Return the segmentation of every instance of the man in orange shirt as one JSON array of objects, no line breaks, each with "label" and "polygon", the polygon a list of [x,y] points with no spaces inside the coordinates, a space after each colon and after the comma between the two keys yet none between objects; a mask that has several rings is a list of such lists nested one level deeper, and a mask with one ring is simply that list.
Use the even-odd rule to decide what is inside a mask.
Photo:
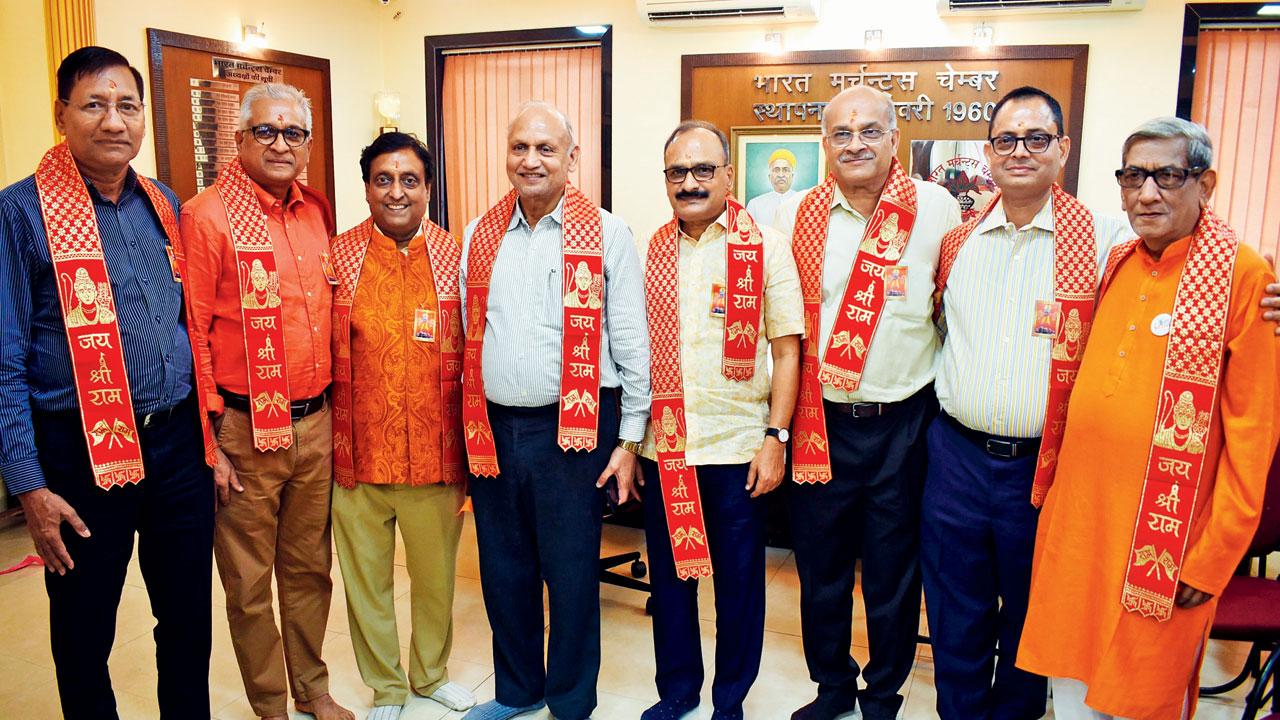
[{"label": "man in orange shirt", "polygon": [[[466,710],[476,703],[469,691],[448,679],[456,553],[461,531],[465,485],[461,412],[462,332],[459,276],[460,244],[447,232],[424,218],[433,178],[433,159],[420,141],[405,133],[380,134],[362,153],[360,161],[371,217],[333,240],[332,251],[336,284],[333,315],[335,487],[332,504],[335,542],[344,579],[352,641],[361,675],[374,692],[374,707],[366,720],[397,720],[411,690],[456,711]],[[394,602],[392,563],[397,523],[401,528],[410,583],[411,637],[409,675],[402,668]]]},{"label": "man in orange shirt", "polygon": [[[311,102],[298,89],[279,83],[253,86],[243,97],[237,159],[221,171],[216,183],[183,206],[180,228],[190,250],[187,281],[193,300],[192,332],[197,336],[200,374],[218,393],[209,398],[211,412],[217,416],[219,450],[215,476],[220,506],[215,525],[215,555],[225,591],[232,639],[251,706],[258,716],[274,720],[287,717],[288,692],[292,690],[297,709],[325,720],[354,720],[328,695],[328,672],[321,655],[332,587],[329,513],[332,451],[331,419],[326,396],[331,379],[330,354],[331,291],[327,276],[330,225],[327,204],[313,191],[296,181],[310,155]],[[273,567],[279,590],[283,633],[275,625],[271,586]]]},{"label": "man in orange shirt", "polygon": [[1069,407],[1058,467],[1039,520],[1028,611],[1016,664],[1025,670],[1053,678],[1055,717],[1061,720],[1173,720],[1194,717],[1199,671],[1216,602],[1254,534],[1261,510],[1267,472],[1280,432],[1280,363],[1271,325],[1254,307],[1274,275],[1270,267],[1207,207],[1216,182],[1209,137],[1202,127],[1178,118],[1159,118],[1143,125],[1125,141],[1122,170],[1117,171],[1124,206],[1139,238],[1114,248],[1108,261],[1097,311]]}]

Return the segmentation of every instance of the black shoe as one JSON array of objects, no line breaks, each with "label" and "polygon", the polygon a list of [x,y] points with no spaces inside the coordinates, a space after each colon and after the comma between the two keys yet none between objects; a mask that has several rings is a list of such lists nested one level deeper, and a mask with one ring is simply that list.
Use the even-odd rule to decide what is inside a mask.
[{"label": "black shoe", "polygon": [[872,698],[864,695],[859,697],[858,702],[862,715],[862,720],[895,720],[904,699],[899,695],[895,695],[888,698]]},{"label": "black shoe", "polygon": [[843,693],[832,693],[824,694],[820,693],[816,699],[807,705],[795,711],[791,716],[791,720],[834,720],[839,716],[853,712],[857,703],[857,696]]},{"label": "black shoe", "polygon": [[687,701],[677,701],[661,700],[643,712],[640,720],[679,720],[686,714],[698,707],[699,701],[696,699]]},{"label": "black shoe", "polygon": [[715,709],[711,716],[711,720],[743,720],[744,716],[742,707],[740,706],[731,711],[725,710]]}]

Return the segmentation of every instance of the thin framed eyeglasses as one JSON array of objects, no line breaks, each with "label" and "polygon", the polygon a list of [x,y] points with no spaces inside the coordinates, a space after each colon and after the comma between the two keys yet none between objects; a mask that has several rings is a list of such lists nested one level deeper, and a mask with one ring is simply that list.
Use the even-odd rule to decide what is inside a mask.
[{"label": "thin framed eyeglasses", "polygon": [[278,136],[283,135],[286,145],[295,148],[304,144],[310,135],[310,131],[293,126],[278,128],[268,124],[260,124],[247,129],[258,143],[267,146],[274,144]]},{"label": "thin framed eyeglasses", "polygon": [[1004,134],[988,138],[994,152],[999,155],[1009,155],[1015,152],[1017,146],[1020,141],[1029,153],[1037,154],[1046,152],[1053,141],[1061,138],[1061,135],[1055,135],[1047,133],[1030,133],[1024,136],[1017,136],[1010,134]]},{"label": "thin framed eyeglasses", "polygon": [[1207,168],[1200,166],[1185,168],[1170,166],[1166,166],[1150,170],[1135,166],[1128,166],[1114,171],[1118,183],[1121,187],[1129,189],[1140,189],[1149,177],[1154,178],[1158,187],[1167,190],[1175,190],[1181,188],[1189,178],[1203,173]]},{"label": "thin framed eyeglasses", "polygon": [[[118,114],[123,118],[132,120],[141,117],[145,108],[145,104],[139,101],[129,100],[111,101],[91,100],[74,108],[85,115],[97,118],[104,118],[109,112],[114,107]],[[71,107],[70,102],[65,99],[59,98],[59,102],[66,106]]]},{"label": "thin framed eyeglasses", "polygon": [[846,147],[851,143],[855,135],[859,137],[864,144],[875,144],[884,138],[890,131],[876,127],[868,127],[859,131],[843,130],[838,130],[826,136],[831,146],[838,149]]},{"label": "thin framed eyeglasses", "polygon": [[697,181],[703,182],[711,180],[714,176],[717,169],[728,166],[724,165],[699,164],[692,167],[674,166],[664,169],[663,173],[668,183],[679,184],[684,182],[687,175],[691,173]]}]

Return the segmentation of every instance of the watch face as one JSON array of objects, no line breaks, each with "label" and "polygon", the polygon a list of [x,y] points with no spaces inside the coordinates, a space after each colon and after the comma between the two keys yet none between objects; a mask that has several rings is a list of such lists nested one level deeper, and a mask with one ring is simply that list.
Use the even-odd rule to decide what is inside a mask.
[{"label": "watch face", "polygon": [[785,444],[789,440],[790,434],[788,429],[784,428],[779,429],[777,437],[779,441]]}]

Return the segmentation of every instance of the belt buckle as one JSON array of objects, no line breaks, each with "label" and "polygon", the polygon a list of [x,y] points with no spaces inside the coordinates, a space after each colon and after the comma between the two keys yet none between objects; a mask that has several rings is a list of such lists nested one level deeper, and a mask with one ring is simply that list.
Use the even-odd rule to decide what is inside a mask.
[{"label": "belt buckle", "polygon": [[[882,415],[883,405],[879,403],[865,402],[856,402],[851,404],[851,414],[855,417],[874,417]],[[872,412],[862,413],[858,412],[860,408],[868,409]]]},{"label": "belt buckle", "polygon": [[1013,458],[1017,458],[1017,444],[1011,441],[1000,440],[993,438],[987,438],[985,442],[985,449],[987,453],[998,457]]},{"label": "belt buckle", "polygon": [[142,418],[141,427],[145,429],[146,428],[150,427],[156,414],[155,412],[145,414]]}]

